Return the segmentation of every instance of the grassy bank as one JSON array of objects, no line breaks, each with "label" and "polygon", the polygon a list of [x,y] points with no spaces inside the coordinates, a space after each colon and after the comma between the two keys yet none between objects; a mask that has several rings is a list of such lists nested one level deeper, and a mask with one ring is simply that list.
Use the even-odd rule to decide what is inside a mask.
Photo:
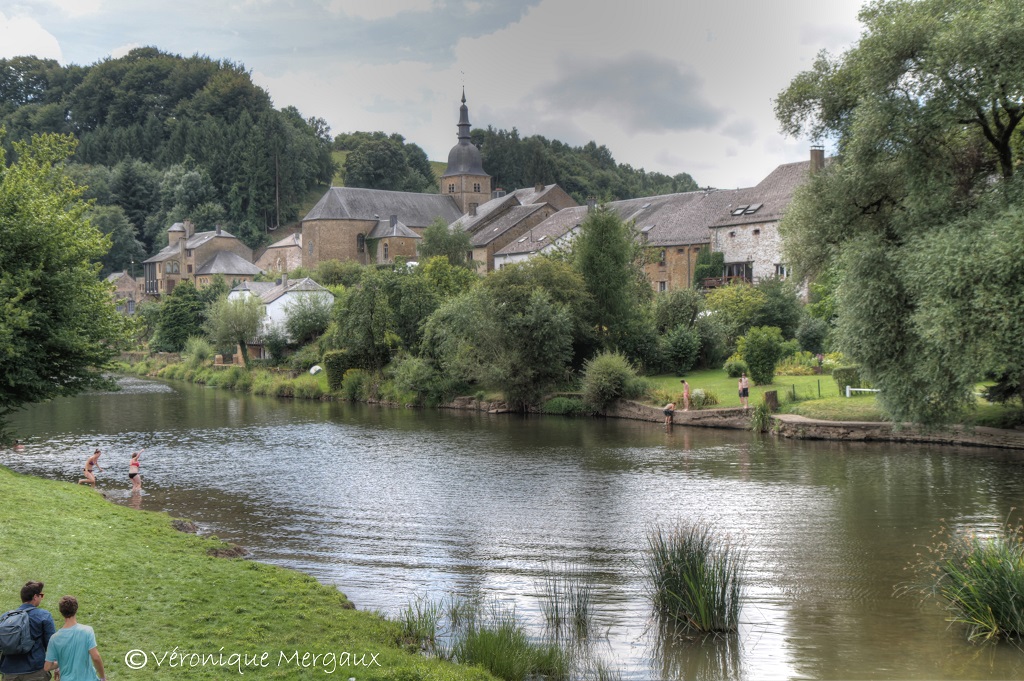
[{"label": "grassy bank", "polygon": [[[158,674],[165,679],[224,679],[244,672],[244,678],[273,679],[322,678],[476,680],[493,679],[485,670],[426,659],[402,647],[400,626],[372,613],[354,610],[342,593],[303,574],[251,561],[216,557],[210,554],[226,547],[222,542],[176,531],[167,515],[135,510],[110,503],[90,488],[18,475],[0,466],[0,546],[6,548],[0,566],[0,593],[4,609],[16,607],[20,585],[32,578],[46,583],[43,607],[54,613],[58,629],[63,624],[55,606],[63,593],[78,596],[80,621],[94,627],[109,679],[146,679]],[[146,667],[135,670],[127,664],[144,662]],[[213,655],[205,659],[190,657],[193,653]]]}]

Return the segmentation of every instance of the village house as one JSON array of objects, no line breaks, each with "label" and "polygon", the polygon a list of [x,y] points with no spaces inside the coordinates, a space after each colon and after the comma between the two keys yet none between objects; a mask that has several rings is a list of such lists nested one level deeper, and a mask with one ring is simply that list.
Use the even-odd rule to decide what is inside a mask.
[{"label": "village house", "polygon": [[279,273],[292,271],[302,265],[302,240],[301,233],[297,232],[286,237],[268,246],[260,256],[256,259],[255,263],[258,268],[268,273],[274,272]]},{"label": "village house", "polygon": [[211,231],[196,232],[193,224],[187,220],[172,225],[168,230],[168,245],[154,256],[144,261],[144,294],[152,296],[169,295],[176,285],[189,280],[199,289],[211,284],[216,276],[220,275],[231,285],[246,281],[252,281],[261,270],[252,263],[253,251],[234,236],[219,228]]},{"label": "village house", "polygon": [[136,305],[144,299],[143,291],[139,281],[130,275],[127,271],[113,273],[107,276],[105,281],[114,286],[113,293],[117,311],[129,315],[135,314]]},{"label": "village house", "polygon": [[[271,282],[243,282],[233,288],[228,297],[232,300],[254,297],[264,306],[263,332],[275,327],[284,330],[291,306],[303,296],[315,296],[329,304],[334,302],[334,295],[326,288],[309,278],[289,279],[288,274],[282,274],[278,280]],[[262,359],[265,355],[262,343],[256,338],[248,346],[249,356]]]}]

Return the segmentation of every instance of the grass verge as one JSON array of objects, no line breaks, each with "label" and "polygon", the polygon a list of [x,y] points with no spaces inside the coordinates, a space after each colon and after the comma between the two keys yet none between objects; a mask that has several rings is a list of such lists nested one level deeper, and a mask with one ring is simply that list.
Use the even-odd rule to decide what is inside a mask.
[{"label": "grass verge", "polygon": [[[318,679],[326,677],[391,680],[493,680],[485,670],[425,658],[401,646],[401,626],[375,614],[356,610],[341,592],[298,572],[246,560],[217,558],[210,554],[226,546],[220,540],[177,532],[166,514],[138,511],[108,502],[90,488],[18,475],[0,466],[0,546],[6,547],[0,566],[0,593],[4,610],[17,606],[20,586],[30,579],[44,581],[47,597],[42,606],[54,613],[58,629],[63,623],[55,607],[60,595],[73,594],[80,600],[79,620],[95,629],[109,679],[223,679],[244,672],[246,679]],[[144,668],[130,669],[127,662],[144,662]],[[257,661],[246,665],[244,655]],[[192,654],[212,655],[204,660]]]}]

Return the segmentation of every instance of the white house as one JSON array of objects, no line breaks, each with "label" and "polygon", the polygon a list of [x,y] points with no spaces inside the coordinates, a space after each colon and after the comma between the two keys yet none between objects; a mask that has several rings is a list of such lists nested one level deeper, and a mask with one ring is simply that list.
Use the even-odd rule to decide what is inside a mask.
[{"label": "white house", "polygon": [[264,330],[276,326],[283,329],[288,316],[289,308],[295,301],[304,296],[314,296],[322,298],[329,303],[334,303],[334,295],[321,285],[309,278],[289,280],[287,274],[283,274],[277,282],[244,282],[232,289],[228,299],[236,299],[248,296],[256,296],[265,306]]}]

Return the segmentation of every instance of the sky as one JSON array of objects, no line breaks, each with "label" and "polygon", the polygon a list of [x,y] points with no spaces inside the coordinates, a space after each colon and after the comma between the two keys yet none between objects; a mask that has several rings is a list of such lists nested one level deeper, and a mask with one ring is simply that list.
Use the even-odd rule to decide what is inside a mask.
[{"label": "sky", "polygon": [[773,100],[799,72],[808,70],[821,49],[839,55],[857,41],[861,31],[857,16],[862,0],[257,0],[0,0],[0,58],[30,54],[68,64],[89,65],[145,45],[185,56],[199,54],[244,65],[255,83],[268,91],[276,108],[294,106],[305,116],[326,119],[333,134],[358,130],[396,132],[423,148],[431,160],[444,161],[456,141],[458,110],[464,87],[472,126],[519,130],[521,137],[536,134],[577,146],[593,141],[606,146],[617,162],[666,174],[689,173],[702,186],[730,188],[754,185],[779,164],[808,159],[810,141],[783,136],[773,113]]}]

